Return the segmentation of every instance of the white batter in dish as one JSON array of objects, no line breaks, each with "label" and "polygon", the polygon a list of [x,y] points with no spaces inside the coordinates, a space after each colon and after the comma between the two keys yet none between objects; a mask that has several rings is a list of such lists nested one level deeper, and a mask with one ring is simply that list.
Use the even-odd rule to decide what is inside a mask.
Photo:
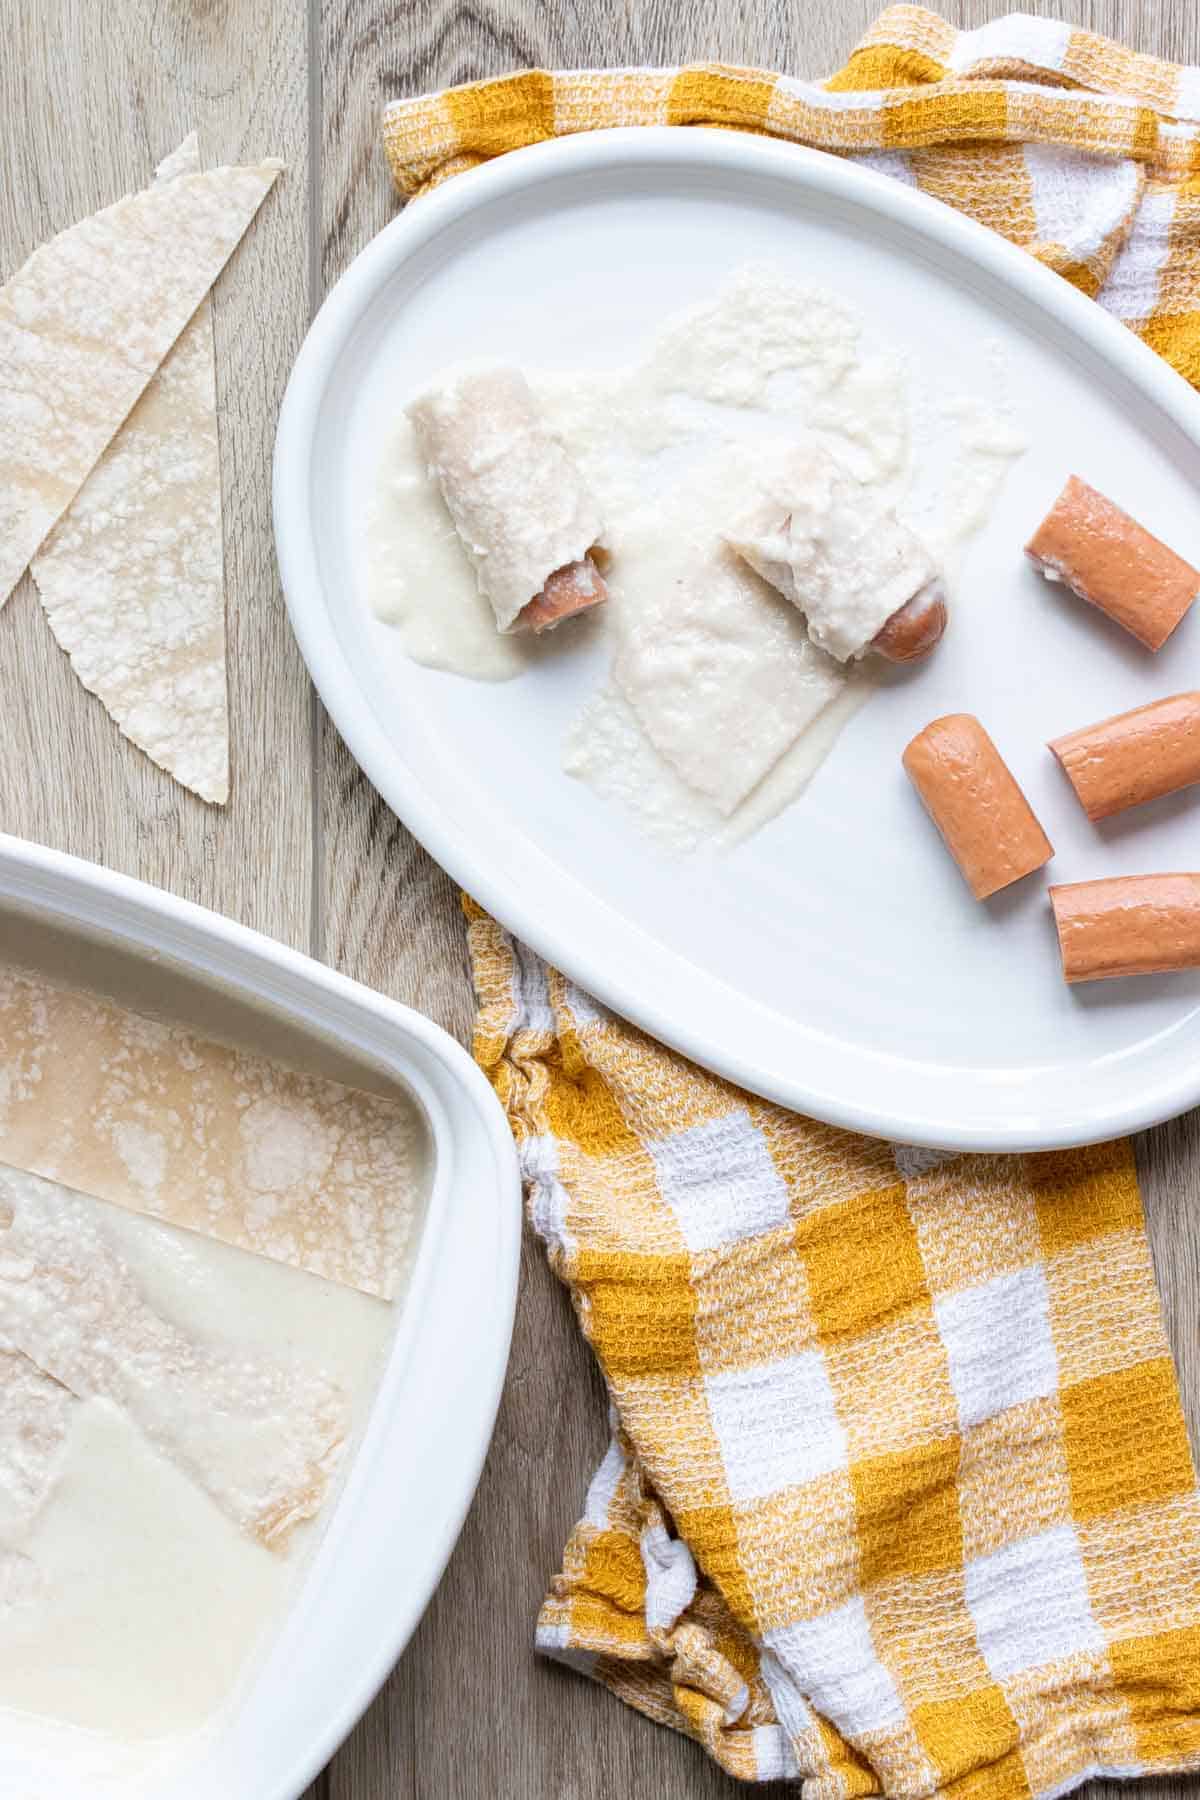
[{"label": "white batter in dish", "polygon": [[[873,683],[870,663],[848,668],[811,644],[802,615],[727,547],[723,536],[762,495],[756,472],[800,441],[827,450],[858,486],[872,515],[893,507],[949,575],[959,545],[983,522],[1011,461],[1025,448],[1003,404],[1004,380],[990,370],[989,396],[943,395],[922,414],[916,443],[907,369],[896,349],[869,336],[855,310],[830,292],[766,268],[737,273],[716,295],[666,321],[645,360],[629,368],[568,377],[527,374],[546,415],[594,494],[605,523],[610,600],[584,623],[561,626],[553,653],[574,634],[602,630],[611,644],[611,673],[566,736],[563,767],[621,806],[647,834],[675,852],[737,839],[762,824],[801,790]],[[373,606],[398,629],[407,654],[431,666],[481,678],[508,678],[548,653],[502,637],[406,422],[385,450],[365,532]]]},{"label": "white batter in dish", "polygon": [[137,1778],[212,1719],[230,1698],[285,1609],[371,1396],[395,1315],[390,1303],[24,1173],[0,1166],[0,1784],[24,1741],[103,1793],[133,1793]]}]

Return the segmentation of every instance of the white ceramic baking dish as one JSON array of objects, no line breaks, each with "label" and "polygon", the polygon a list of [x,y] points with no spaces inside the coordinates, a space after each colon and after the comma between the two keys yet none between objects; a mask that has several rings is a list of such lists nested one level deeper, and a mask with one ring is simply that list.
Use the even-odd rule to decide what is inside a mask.
[{"label": "white ceramic baking dish", "polygon": [[[152,1786],[157,1800],[295,1800],[364,1710],[410,1637],[442,1573],[472,1498],[490,1438],[505,1372],[515,1302],[520,1236],[519,1184],[512,1141],[501,1109],[484,1078],[459,1045],[429,1020],[237,924],[136,881],[0,834],[0,954],[29,941],[60,944],[69,963],[94,964],[100,986],[105,957],[194,998],[197,1026],[211,1033],[223,1008],[244,1020],[251,1008],[331,1074],[365,1066],[406,1087],[424,1110],[431,1138],[432,1171],[420,1241],[369,1417],[315,1554],[304,1571],[278,1634],[261,1655],[228,1713]],[[15,1769],[0,1741],[0,1792],[21,1800],[84,1800],[85,1788],[50,1767]]]}]

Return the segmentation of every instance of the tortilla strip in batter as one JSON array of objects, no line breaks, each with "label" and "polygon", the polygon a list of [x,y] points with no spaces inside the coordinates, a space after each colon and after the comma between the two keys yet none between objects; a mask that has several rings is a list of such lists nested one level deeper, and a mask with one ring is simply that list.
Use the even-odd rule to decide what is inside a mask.
[{"label": "tortilla strip in batter", "polygon": [[194,1341],[153,1310],[105,1232],[101,1206],[55,1183],[0,1166],[0,1252],[0,1351],[21,1354],[77,1398],[105,1397],[129,1415],[152,1443],[200,1484],[237,1525],[271,1549],[282,1548],[293,1529],[320,1508],[346,1432],[346,1400],[337,1384],[298,1358],[281,1363],[233,1344]]},{"label": "tortilla strip in batter", "polygon": [[0,966],[0,1038],[5,1050],[5,1080],[0,1086],[0,1143],[5,1161],[134,1211],[143,1212],[389,1300],[401,1282],[422,1193],[424,1125],[407,1095],[375,1095],[293,1070],[126,1010],[108,1000]]},{"label": "tortilla strip in batter", "polygon": [[728,499],[748,492],[744,458],[722,454],[692,480],[688,493],[668,502],[621,539],[621,577],[613,585],[613,612],[618,640],[613,677],[656,750],[687,785],[707,797],[729,818],[818,716],[844,691],[848,674],[810,641],[802,616],[767,585],[720,538],[718,521],[727,514]]}]

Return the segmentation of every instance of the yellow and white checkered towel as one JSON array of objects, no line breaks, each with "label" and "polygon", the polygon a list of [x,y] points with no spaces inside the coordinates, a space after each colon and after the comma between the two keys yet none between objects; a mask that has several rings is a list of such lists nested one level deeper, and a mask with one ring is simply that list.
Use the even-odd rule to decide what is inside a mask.
[{"label": "yellow and white checkered towel", "polygon": [[696,1736],[729,1772],[748,1779],[803,1776],[808,1800],[874,1795],[1052,1796],[1088,1777],[1200,1767],[1200,1501],[1152,1274],[1131,1150],[1122,1142],[1072,1154],[957,1158],[897,1148],[820,1125],[734,1089],[612,1016],[466,903],[479,1006],[475,1049],[514,1126],[533,1220],[605,1373],[614,1407],[614,1436],[537,1627],[539,1647],[579,1665],[647,1714]]},{"label": "yellow and white checkered towel", "polygon": [[700,65],[682,68],[521,73],[388,105],[383,116],[383,141],[397,187],[406,199],[507,150],[580,131],[628,125],[696,125],[745,130],[851,155],[952,205],[1028,249],[1130,325],[1189,379],[1200,384],[1200,69],[1165,63],[1051,19],[1012,15],[964,33],[919,6],[893,6],[884,13],[838,74],[822,85],[759,70]]},{"label": "yellow and white checkered towel", "polygon": [[[1090,1776],[1200,1769],[1200,1500],[1151,1270],[1131,1152],[1125,1143],[1061,1155],[953,1158],[892,1147],[818,1125],[732,1088],[614,1018],[466,902],[479,1008],[475,1050],[509,1112],[534,1221],[609,1382],[614,1435],[537,1626],[540,1647],[576,1663],[642,1711],[699,1739],[730,1773],[748,1779],[803,1778],[809,1798],[1060,1795]],[[1098,298],[1200,385],[1200,71],[1169,67],[1053,22],[1015,16],[964,34],[917,7],[886,12],[841,74],[822,87],[756,71],[709,68],[519,75],[388,107],[383,132],[398,186],[406,197],[519,144],[600,126],[667,122],[751,129],[862,157],[998,228]]]}]

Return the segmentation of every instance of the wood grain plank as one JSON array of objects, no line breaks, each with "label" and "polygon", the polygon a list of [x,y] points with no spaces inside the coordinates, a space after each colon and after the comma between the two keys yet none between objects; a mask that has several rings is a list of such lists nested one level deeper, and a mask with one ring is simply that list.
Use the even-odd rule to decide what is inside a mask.
[{"label": "wood grain plank", "polygon": [[[495,1438],[471,1516],[438,1594],[392,1680],[330,1768],[329,1800],[472,1800],[487,1793],[503,1800],[680,1800],[738,1793],[695,1746],[647,1723],[588,1682],[543,1662],[529,1648],[534,1616],[606,1439],[603,1390],[565,1300],[535,1245],[526,1241],[513,1357]],[[321,0],[320,268],[331,282],[395,210],[376,140],[378,110],[385,99],[526,65],[611,65],[715,58],[817,75],[835,67],[881,8],[877,0],[835,0],[822,7],[782,7],[770,0],[594,0]],[[399,825],[356,768],[326,720],[319,738],[322,933],[328,960],[373,985],[410,1001],[465,1037],[472,1013],[461,925],[454,888]],[[1138,1145],[1153,1249],[1195,1442],[1200,1443],[1200,1121],[1196,1115],[1144,1136]],[[1023,9],[1119,36],[1152,53],[1200,62],[1200,10],[1180,0],[1145,9],[1134,0],[1022,0]],[[1005,0],[943,0],[940,11],[968,27],[1012,10]],[[1139,1788],[1161,1800],[1196,1794],[1196,1783],[1173,1779]],[[796,1792],[782,1787],[754,1790],[767,1796]]]},{"label": "wood grain plank", "polygon": [[[214,315],[222,461],[234,787],[228,809],[210,808],[180,788],[123,739],[98,702],[81,687],[49,631],[28,576],[0,615],[0,704],[6,751],[0,762],[0,827],[149,880],[307,949],[311,933],[311,705],[309,684],[286,619],[275,572],[269,513],[269,462],[279,398],[308,320],[308,41],[291,0],[196,0],[190,4],[117,4],[98,11],[67,0],[15,0],[4,11],[0,90],[0,274],[8,275],[51,234],[149,180],[156,163],[195,126],[206,163],[249,161],[276,153],[289,167],[216,289]],[[327,1800],[328,1780],[322,1773],[304,1800]]]},{"label": "wood grain plank", "polygon": [[133,873],[306,948],[311,935],[311,718],[308,680],[285,617],[275,572],[269,509],[269,462],[278,401],[308,319],[306,37],[291,0],[208,0],[140,5],[133,0],[98,11],[69,0],[11,0],[4,13],[5,50],[0,63],[0,267],[8,274],[48,235],[149,180],[156,162],[196,126],[206,163],[236,162],[275,153],[290,165],[215,290],[215,326],[224,499],[234,790],[227,809],[210,808],[182,789],[121,737],[100,703],[83,689],[51,635],[28,575],[0,614],[0,696],[6,743],[0,766],[0,828]]}]

